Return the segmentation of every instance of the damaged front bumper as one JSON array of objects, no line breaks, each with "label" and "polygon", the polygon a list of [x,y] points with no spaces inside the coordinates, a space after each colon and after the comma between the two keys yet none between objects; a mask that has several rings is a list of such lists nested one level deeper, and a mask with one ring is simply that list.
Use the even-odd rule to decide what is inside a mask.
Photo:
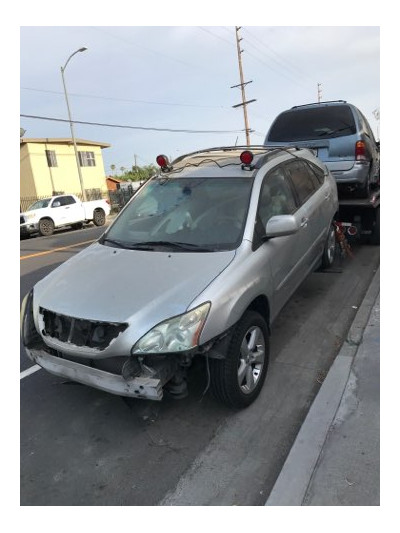
[{"label": "damaged front bumper", "polygon": [[64,359],[50,354],[44,350],[32,348],[26,350],[30,358],[40,366],[52,374],[117,395],[152,400],[161,401],[163,397],[163,387],[165,381],[162,377],[141,375],[141,376],[128,378],[72,361],[68,359]]}]

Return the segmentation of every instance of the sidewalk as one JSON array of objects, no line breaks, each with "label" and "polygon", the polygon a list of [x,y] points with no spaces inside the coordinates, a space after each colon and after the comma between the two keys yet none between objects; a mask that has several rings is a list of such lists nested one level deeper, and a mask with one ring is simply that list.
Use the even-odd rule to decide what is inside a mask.
[{"label": "sidewalk", "polygon": [[272,506],[380,506],[380,501],[380,413],[379,370],[380,330],[379,320],[380,306],[379,292],[380,286],[378,269],[350,329],[348,336],[315,399],[265,505]]}]

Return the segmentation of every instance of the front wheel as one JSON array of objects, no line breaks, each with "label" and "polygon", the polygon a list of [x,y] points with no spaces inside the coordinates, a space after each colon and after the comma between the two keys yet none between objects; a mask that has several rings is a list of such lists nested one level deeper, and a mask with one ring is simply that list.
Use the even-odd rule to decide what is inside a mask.
[{"label": "front wheel", "polygon": [[96,209],[94,212],[93,217],[93,223],[97,226],[101,226],[105,224],[106,218],[104,210],[100,209]]},{"label": "front wheel", "polygon": [[335,259],[336,251],[336,229],[334,225],[335,224],[331,224],[329,230],[328,235],[326,240],[322,257],[322,263],[321,268],[324,269],[330,268],[333,264]]},{"label": "front wheel", "polygon": [[53,234],[54,232],[55,226],[53,221],[49,218],[44,218],[40,220],[38,229],[41,236],[49,236]]},{"label": "front wheel", "polygon": [[236,326],[231,336],[224,359],[210,359],[210,383],[212,392],[216,398],[230,407],[241,408],[248,406],[258,397],[266,377],[269,359],[269,342],[268,329],[265,321],[259,313],[252,311],[247,311]]}]

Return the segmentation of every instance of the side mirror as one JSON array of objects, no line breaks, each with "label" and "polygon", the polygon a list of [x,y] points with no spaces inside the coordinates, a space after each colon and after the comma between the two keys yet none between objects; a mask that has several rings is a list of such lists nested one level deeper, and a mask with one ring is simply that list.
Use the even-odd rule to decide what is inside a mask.
[{"label": "side mirror", "polygon": [[293,215],[278,215],[270,218],[266,224],[265,233],[265,238],[269,239],[270,238],[295,234],[299,229],[296,219]]},{"label": "side mirror", "polygon": [[53,201],[52,208],[58,207],[62,206],[61,205],[60,201],[55,201],[54,203]]}]

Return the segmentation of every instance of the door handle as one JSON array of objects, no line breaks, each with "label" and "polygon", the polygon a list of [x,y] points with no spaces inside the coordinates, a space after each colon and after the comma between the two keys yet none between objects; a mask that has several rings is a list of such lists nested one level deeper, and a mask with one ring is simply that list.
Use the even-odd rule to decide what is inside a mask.
[{"label": "door handle", "polygon": [[301,221],[300,227],[304,228],[307,227],[308,222],[308,218],[304,217],[303,217]]}]

